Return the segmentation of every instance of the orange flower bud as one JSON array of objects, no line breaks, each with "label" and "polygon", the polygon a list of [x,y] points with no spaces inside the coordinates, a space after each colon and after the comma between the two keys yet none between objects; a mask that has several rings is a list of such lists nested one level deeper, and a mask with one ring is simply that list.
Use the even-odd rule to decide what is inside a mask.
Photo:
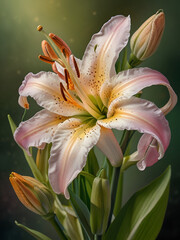
[{"label": "orange flower bud", "polygon": [[37,214],[45,216],[53,212],[54,200],[52,193],[51,193],[47,187],[34,178],[27,176],[22,176],[16,173],[12,172],[9,178],[13,188],[17,196],[24,206],[26,207],[33,212],[37,213]]},{"label": "orange flower bud", "polygon": [[133,35],[131,38],[130,43],[132,53],[138,60],[142,61],[146,59],[152,55],[156,50],[160,42],[163,32],[165,24],[165,16],[163,11],[161,10],[146,20],[140,27]]}]

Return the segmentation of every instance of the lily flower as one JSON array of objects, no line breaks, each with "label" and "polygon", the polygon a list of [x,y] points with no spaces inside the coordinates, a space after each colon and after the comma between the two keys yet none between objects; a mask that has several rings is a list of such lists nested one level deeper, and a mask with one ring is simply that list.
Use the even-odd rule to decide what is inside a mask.
[{"label": "lily flower", "polygon": [[[123,157],[121,149],[111,129],[126,130],[138,130],[139,132],[148,134],[157,140],[158,148],[158,154],[161,159],[169,144],[170,138],[170,129],[162,111],[152,102],[134,97],[137,93],[146,87],[159,84],[167,87],[170,94],[170,99],[164,108],[169,111],[173,108],[176,103],[176,96],[167,79],[159,72],[146,68],[132,69],[115,74],[115,64],[120,52],[126,45],[128,41],[130,29],[130,16],[126,17],[119,15],[111,18],[108,22],[104,24],[99,33],[95,34],[92,38],[86,49],[82,60],[76,59],[72,54],[70,49],[62,39],[51,33],[47,37],[53,48],[50,45],[47,41],[42,41],[42,48],[45,56],[38,57],[42,60],[51,64],[54,72],[41,72],[37,74],[28,73],[19,89],[20,98],[25,98],[30,95],[44,109],[37,113],[30,119],[24,122],[21,122],[14,135],[16,141],[20,145],[28,152],[29,146],[34,146],[42,149],[46,143],[52,142],[52,145],[49,162],[49,179],[53,190],[57,193],[63,193],[67,199],[69,197],[67,187],[76,177],[85,165],[88,153],[95,144],[106,155],[113,166],[117,167],[121,165]],[[40,25],[37,30],[44,31]]]}]

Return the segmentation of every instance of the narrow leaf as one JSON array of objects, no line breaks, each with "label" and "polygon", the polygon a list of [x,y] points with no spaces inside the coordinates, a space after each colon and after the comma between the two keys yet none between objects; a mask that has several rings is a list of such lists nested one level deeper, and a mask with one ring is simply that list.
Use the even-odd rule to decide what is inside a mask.
[{"label": "narrow leaf", "polygon": [[94,176],[91,174],[87,172],[83,171],[82,172],[81,170],[80,175],[85,177],[88,182],[92,185],[92,184],[94,180],[95,176]]},{"label": "narrow leaf", "polygon": [[75,211],[80,222],[87,234],[88,237],[89,235],[89,238],[93,240],[93,235],[90,228],[90,216],[89,211],[87,207],[83,202],[77,195],[73,193],[71,189],[69,188],[70,197],[71,203]]},{"label": "narrow leaf", "polygon": [[35,230],[29,228],[22,224],[21,224],[16,221],[15,220],[15,224],[19,227],[23,229],[35,238],[35,239],[40,240],[52,240],[50,238],[43,234]]},{"label": "narrow leaf", "polygon": [[12,119],[10,115],[8,115],[8,119],[11,129],[13,135],[17,127],[13,120]]},{"label": "narrow leaf", "polygon": [[167,205],[169,193],[169,185],[171,173],[171,169],[169,166],[164,173],[150,184],[144,188],[133,195],[133,196],[126,204],[117,216],[111,225],[106,234],[103,240],[114,239],[114,240],[118,239],[125,240],[155,240],[162,226]]},{"label": "narrow leaf", "polygon": [[89,153],[87,158],[87,162],[84,168],[85,171],[88,172],[93,175],[96,176],[97,171],[99,170],[99,166],[96,156],[94,152],[94,149],[91,149]]}]

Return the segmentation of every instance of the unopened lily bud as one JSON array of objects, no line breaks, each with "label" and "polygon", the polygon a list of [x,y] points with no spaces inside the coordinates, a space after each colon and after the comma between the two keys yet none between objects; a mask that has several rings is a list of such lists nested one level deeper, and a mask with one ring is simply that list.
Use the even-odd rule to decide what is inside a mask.
[{"label": "unopened lily bud", "polygon": [[9,178],[13,188],[17,196],[24,206],[26,207],[33,212],[34,212],[45,217],[53,212],[54,203],[54,199],[52,194],[47,187],[34,178],[27,176],[22,176],[16,173],[12,172]]},{"label": "unopened lily bud", "polygon": [[102,172],[100,176],[95,178],[93,182],[92,189],[91,197],[90,216],[90,222],[91,230],[93,234],[101,235],[105,232],[107,227],[108,221],[111,205],[111,200],[110,187],[108,179],[104,178],[104,170],[102,170]]},{"label": "unopened lily bud", "polygon": [[163,11],[159,10],[158,12],[146,20],[140,27],[133,35],[131,38],[130,43],[132,54],[130,60],[130,65],[134,59],[133,58],[138,58],[136,59],[142,61],[144,60],[151,56],[156,50],[159,44],[162,37],[163,32],[165,24],[165,16]]}]

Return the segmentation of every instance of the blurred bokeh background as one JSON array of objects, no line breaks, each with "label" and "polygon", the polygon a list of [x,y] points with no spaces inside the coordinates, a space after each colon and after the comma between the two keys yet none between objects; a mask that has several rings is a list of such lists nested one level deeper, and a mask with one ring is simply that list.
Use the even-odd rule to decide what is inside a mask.
[{"label": "blurred bokeh background", "polygon": [[[44,38],[41,34],[36,31],[36,26],[40,24],[43,25],[46,31],[55,33],[67,42],[76,57],[81,58],[86,47],[91,37],[94,33],[98,32],[102,25],[113,16],[118,14],[129,15],[130,13],[132,24],[131,34],[145,21],[145,20],[159,9],[163,9],[166,16],[166,26],[162,41],[156,53],[141,65],[153,68],[163,73],[170,81],[177,94],[180,94],[179,63],[180,56],[179,45],[180,40],[179,23],[179,13],[180,7],[179,0],[153,0],[149,1],[143,0],[130,0],[126,1],[118,0],[29,0],[0,0],[0,56],[1,60],[0,69],[1,80],[0,87],[0,103],[1,131],[0,138],[1,142],[0,189],[0,215],[1,239],[7,240],[18,239],[24,239],[29,240],[33,238],[23,231],[15,226],[14,222],[15,220],[28,226],[41,231],[45,233],[54,239],[57,239],[50,225],[40,218],[26,209],[18,200],[13,191],[8,179],[11,172],[14,171],[23,175],[31,175],[30,171],[24,158],[22,152],[14,141],[7,120],[7,114],[10,114],[17,124],[21,121],[23,110],[17,103],[18,95],[18,88],[27,72],[52,71],[50,66],[38,60],[37,56],[41,53],[41,42]],[[124,189],[125,201],[135,191],[148,183],[162,172],[170,163],[172,167],[172,178],[169,202],[163,227],[157,239],[180,239],[180,222],[179,218],[180,214],[180,161],[179,156],[180,132],[179,128],[180,120],[180,108],[178,104],[172,112],[167,116],[172,132],[172,140],[164,158],[152,167],[142,172],[138,171],[136,167],[131,168],[126,172]],[[153,99],[157,104],[161,104],[167,100],[168,96],[166,89],[162,87],[153,87],[150,89],[146,90],[144,95],[149,99]],[[27,113],[26,118],[32,116],[37,110],[36,104],[31,100],[31,110]]]}]

